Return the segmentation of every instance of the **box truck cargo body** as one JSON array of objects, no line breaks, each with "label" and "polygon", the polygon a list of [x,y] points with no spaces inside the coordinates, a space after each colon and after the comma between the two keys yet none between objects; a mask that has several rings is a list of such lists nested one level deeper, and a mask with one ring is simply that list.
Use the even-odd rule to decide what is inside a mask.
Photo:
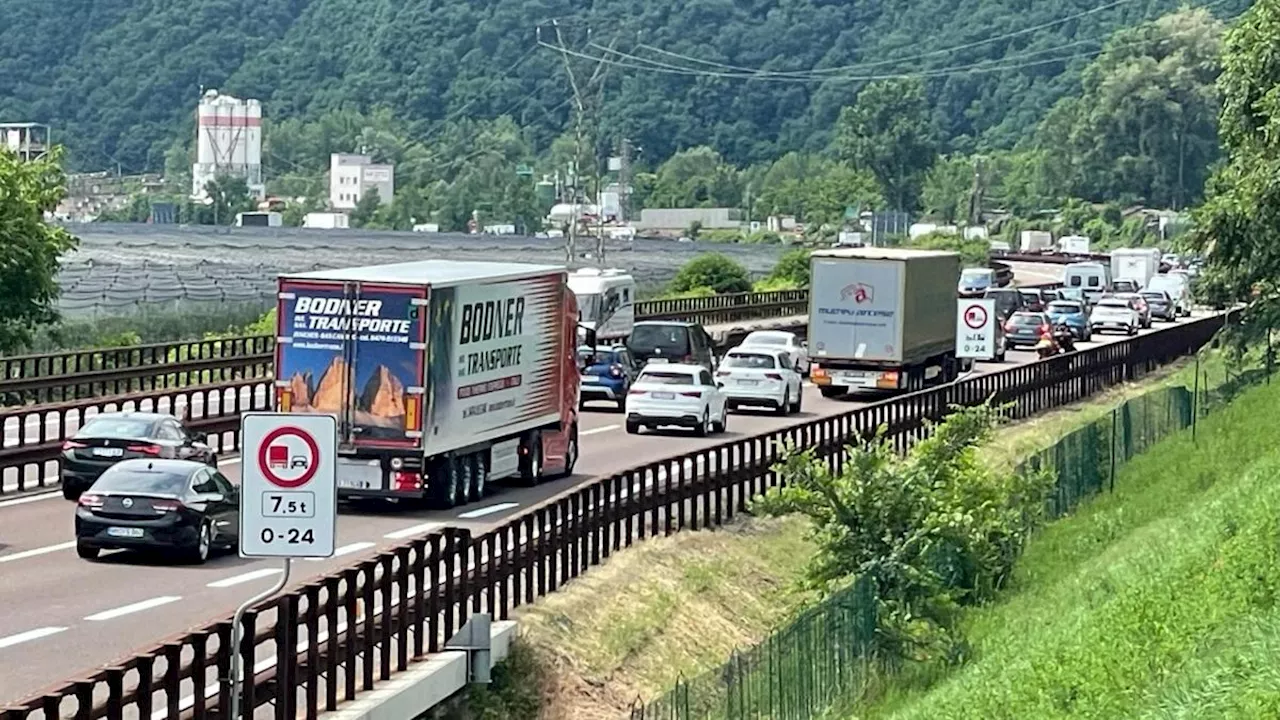
[{"label": "box truck cargo body", "polygon": [[1137,281],[1141,287],[1146,287],[1159,270],[1161,262],[1162,254],[1158,248],[1122,248],[1111,251],[1110,255],[1111,265],[1111,274],[1113,279],[1131,279]]},{"label": "box truck cargo body", "polygon": [[1054,250],[1054,244],[1051,232],[1043,231],[1027,230],[1020,233],[1020,250],[1024,253],[1033,253]]},{"label": "box truck cargo body", "polygon": [[1064,254],[1079,255],[1086,255],[1090,253],[1090,238],[1086,236],[1071,235],[1062,237],[1058,242],[1059,252]]},{"label": "box truck cargo body", "polygon": [[280,276],[275,376],[277,406],[281,411],[325,413],[336,417],[339,429],[338,497],[425,498],[445,507],[480,498],[489,481],[512,476],[531,483],[549,474],[569,474],[577,457],[578,373],[575,348],[578,311],[564,268],[512,263],[431,260]]},{"label": "box truck cargo body", "polygon": [[825,397],[840,396],[854,389],[890,390],[921,389],[929,378],[953,381],[961,369],[955,356],[957,303],[956,290],[962,261],[957,253],[889,248],[861,248],[813,252],[811,258],[810,313],[808,335],[813,380]]}]

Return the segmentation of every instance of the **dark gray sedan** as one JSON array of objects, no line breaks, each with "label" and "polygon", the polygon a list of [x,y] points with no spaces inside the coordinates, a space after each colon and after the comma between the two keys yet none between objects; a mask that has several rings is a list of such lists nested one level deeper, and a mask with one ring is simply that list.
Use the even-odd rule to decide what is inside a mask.
[{"label": "dark gray sedan", "polygon": [[1040,341],[1041,337],[1051,331],[1049,318],[1044,312],[1029,312],[1023,311],[1013,313],[1005,325],[1006,343],[1009,348],[1015,348],[1021,346],[1034,346]]},{"label": "dark gray sedan", "polygon": [[1141,295],[1150,309],[1151,317],[1170,322],[1176,320],[1176,310],[1172,298],[1164,290],[1142,290]]}]

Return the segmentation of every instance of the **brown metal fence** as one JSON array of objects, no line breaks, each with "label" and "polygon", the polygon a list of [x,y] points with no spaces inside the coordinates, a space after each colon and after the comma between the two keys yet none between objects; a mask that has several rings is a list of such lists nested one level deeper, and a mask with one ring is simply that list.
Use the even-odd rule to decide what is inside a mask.
[{"label": "brown metal fence", "polygon": [[[1135,379],[1206,344],[1226,321],[1218,316],[1085,351],[971,378],[757,436],[735,439],[591,481],[477,537],[455,528],[415,539],[260,604],[246,616],[242,655],[252,678],[246,686],[249,706],[282,720],[328,711],[440,647],[472,610],[505,619],[512,609],[552,592],[618,550],[645,538],[720,525],[746,509],[747,500],[779,482],[773,467],[785,443],[814,448],[819,456],[838,469],[845,445],[884,425],[901,451],[927,432],[926,421],[942,419],[952,405],[994,401],[1014,403],[1012,417],[1021,418],[1087,397],[1109,386]],[[94,670],[1,711],[4,720],[21,720],[30,716],[122,719],[226,718],[229,711],[229,619],[169,639],[113,667]]]}]

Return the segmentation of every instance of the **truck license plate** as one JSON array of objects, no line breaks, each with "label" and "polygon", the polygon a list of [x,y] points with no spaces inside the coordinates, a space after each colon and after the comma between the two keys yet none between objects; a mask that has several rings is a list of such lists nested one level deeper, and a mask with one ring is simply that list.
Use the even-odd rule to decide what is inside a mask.
[{"label": "truck license plate", "polygon": [[353,489],[371,489],[372,485],[369,481],[353,478],[339,476],[337,479],[337,483],[338,487]]}]

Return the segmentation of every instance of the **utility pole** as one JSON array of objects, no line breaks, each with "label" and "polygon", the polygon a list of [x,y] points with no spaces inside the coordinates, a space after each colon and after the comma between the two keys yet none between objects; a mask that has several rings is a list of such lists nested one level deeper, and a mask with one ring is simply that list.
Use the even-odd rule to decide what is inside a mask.
[{"label": "utility pole", "polygon": [[[598,232],[597,261],[603,262],[604,246],[602,220],[599,207],[601,190],[598,152],[598,105],[602,104],[607,55],[600,57],[590,75],[582,83],[574,69],[558,22],[551,22],[557,44],[551,45],[541,40],[541,27],[536,28],[538,45],[555,50],[561,55],[572,92],[575,108],[575,152],[571,190],[571,220],[566,237],[566,263],[573,263],[578,252],[576,247],[578,224],[579,192],[583,189],[579,180],[589,114],[592,122],[591,151],[595,182]],[[618,42],[616,36],[607,49],[611,52]],[[587,30],[589,43],[591,29]]]}]

